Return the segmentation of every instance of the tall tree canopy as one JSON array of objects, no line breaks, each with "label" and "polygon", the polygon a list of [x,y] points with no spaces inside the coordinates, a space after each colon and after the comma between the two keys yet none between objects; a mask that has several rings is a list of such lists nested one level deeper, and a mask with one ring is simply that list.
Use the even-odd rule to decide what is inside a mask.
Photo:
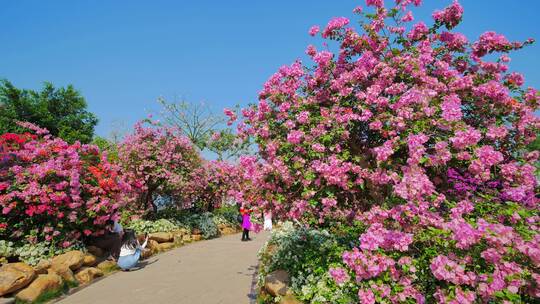
[{"label": "tall tree canopy", "polygon": [[27,121],[49,130],[51,134],[72,143],[78,140],[83,143],[89,143],[92,139],[98,119],[94,114],[87,111],[87,104],[84,98],[73,86],[69,85],[67,87],[55,88],[52,83],[45,82],[41,91],[37,91],[17,88],[10,82],[3,79],[0,83],[0,133],[15,132],[13,133],[22,132],[21,127],[14,122],[19,121]]}]

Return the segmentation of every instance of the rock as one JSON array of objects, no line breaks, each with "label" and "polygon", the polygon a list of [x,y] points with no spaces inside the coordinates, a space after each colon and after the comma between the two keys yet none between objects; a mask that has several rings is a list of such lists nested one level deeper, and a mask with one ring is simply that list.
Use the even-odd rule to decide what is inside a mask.
[{"label": "rock", "polygon": [[222,230],[228,227],[227,224],[223,223],[221,223],[217,225],[218,229]]},{"label": "rock", "polygon": [[15,303],[15,298],[4,298],[0,297],[0,304],[11,304]]},{"label": "rock", "polygon": [[142,259],[146,259],[152,256],[154,253],[151,249],[147,248],[144,248],[142,251],[141,257]]},{"label": "rock", "polygon": [[185,228],[181,228],[175,232],[179,233],[183,235],[187,235],[190,234],[189,230]]},{"label": "rock", "polygon": [[236,233],[236,229],[235,229],[231,227],[226,227],[222,229],[221,228],[220,233],[223,235],[229,235],[234,234]]},{"label": "rock", "polygon": [[282,270],[276,270],[266,276],[264,286],[267,292],[273,296],[283,296],[287,294],[288,289],[288,285],[290,281],[289,275],[286,271]]},{"label": "rock", "polygon": [[173,241],[176,246],[180,246],[183,245],[184,242],[183,237],[185,235],[181,234],[174,234],[174,236]]},{"label": "rock", "polygon": [[281,297],[279,304],[302,304],[302,302],[297,299],[292,293],[287,293],[285,296]]},{"label": "rock", "polygon": [[175,244],[171,242],[167,242],[169,243],[162,243],[158,245],[159,250],[160,252],[162,251],[166,251],[174,248],[175,246]]},{"label": "rock", "polygon": [[117,262],[107,260],[98,264],[96,267],[100,270],[105,274],[118,270],[119,268],[116,263]]},{"label": "rock", "polygon": [[34,265],[34,270],[35,270],[37,274],[46,274],[48,269],[51,267],[51,263],[50,260],[40,260],[40,261],[35,267]]},{"label": "rock", "polygon": [[92,267],[96,265],[98,260],[97,261],[97,257],[91,254],[87,253],[84,257],[83,264],[83,266],[90,267]]},{"label": "rock", "polygon": [[52,273],[40,275],[27,287],[21,291],[16,294],[16,298],[22,301],[33,302],[42,294],[48,291],[54,291],[60,289],[62,285],[62,279],[59,275]]},{"label": "rock", "polygon": [[202,234],[201,230],[197,228],[193,228],[192,231],[192,235],[198,235]]},{"label": "rock", "polygon": [[104,275],[103,271],[97,268],[91,267],[87,267],[89,268],[84,268],[79,271],[75,276],[75,277],[80,284],[87,284],[89,283],[96,278]]},{"label": "rock", "polygon": [[198,241],[202,240],[202,235],[198,234],[194,234],[193,236],[192,234],[192,240],[194,241]]},{"label": "rock", "polygon": [[63,281],[72,283],[76,281],[73,271],[68,267],[64,265],[56,266],[53,265],[52,267],[48,269],[48,274],[56,274],[60,276],[63,280]]},{"label": "rock", "polygon": [[173,241],[173,237],[172,233],[166,232],[159,232],[157,233],[153,233],[149,235],[149,239],[152,240],[157,241],[155,242],[162,243],[169,242]]},{"label": "rock", "polygon": [[97,257],[102,257],[104,256],[104,252],[101,248],[94,246],[88,246],[87,249],[88,253],[89,253]]},{"label": "rock", "polygon": [[191,235],[184,235],[183,237],[183,241],[186,243],[188,243],[192,241],[192,239]]},{"label": "rock", "polygon": [[30,266],[24,263],[11,263],[5,264],[0,268],[0,296],[11,293],[15,291],[19,290],[31,283],[34,278],[35,278],[36,274],[35,270]]},{"label": "rock", "polygon": [[157,241],[153,240],[149,240],[147,244],[147,248],[153,251],[154,253],[158,251],[159,249],[159,243]]},{"label": "rock", "polygon": [[60,268],[67,267],[74,271],[78,269],[83,266],[84,260],[84,253],[81,251],[77,250],[73,250],[65,253],[61,255],[53,257],[52,262],[52,267]]}]

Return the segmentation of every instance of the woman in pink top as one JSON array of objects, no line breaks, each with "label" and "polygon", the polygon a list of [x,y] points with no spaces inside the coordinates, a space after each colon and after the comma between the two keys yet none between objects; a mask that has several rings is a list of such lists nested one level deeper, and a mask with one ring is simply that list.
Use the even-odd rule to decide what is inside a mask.
[{"label": "woman in pink top", "polygon": [[252,240],[249,237],[249,232],[251,228],[251,222],[250,217],[251,209],[246,209],[248,208],[241,207],[240,209],[240,213],[242,216],[242,226],[243,230],[242,237],[241,241],[248,241]]}]

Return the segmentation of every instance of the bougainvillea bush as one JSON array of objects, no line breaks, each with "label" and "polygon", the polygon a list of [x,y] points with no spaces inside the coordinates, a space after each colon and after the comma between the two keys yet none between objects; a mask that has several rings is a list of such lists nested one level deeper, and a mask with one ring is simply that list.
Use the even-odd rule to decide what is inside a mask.
[{"label": "bougainvillea bush", "polygon": [[84,236],[102,234],[106,221],[117,219],[119,210],[126,202],[125,196],[130,192],[130,187],[122,178],[119,167],[108,162],[106,157],[94,145],[69,144],[61,139],[52,137],[47,131],[26,123],[20,125],[35,130],[36,134],[27,133],[21,134],[6,133],[0,136],[0,210],[3,214],[0,218],[0,238],[18,243],[36,244],[43,242],[54,248],[68,248]]},{"label": "bougainvillea bush", "polygon": [[124,174],[129,182],[138,193],[138,201],[130,205],[131,209],[141,210],[152,209],[157,212],[157,206],[155,200],[157,196],[172,197],[180,207],[190,207],[192,202],[188,199],[192,190],[192,183],[198,183],[193,172],[202,165],[199,153],[193,146],[189,139],[176,128],[159,126],[157,122],[146,120],[137,123],[134,128],[134,132],[126,137],[123,143],[118,147],[119,161],[123,169]]},{"label": "bougainvillea bush", "polygon": [[524,76],[508,69],[509,53],[533,42],[512,42],[500,34],[489,31],[472,41],[453,29],[462,21],[463,9],[458,2],[433,13],[433,22],[415,22],[410,7],[420,5],[421,0],[397,0],[394,7],[385,8],[382,0],[366,0],[367,8],[358,7],[353,11],[363,18],[356,27],[345,17],[333,18],[325,28],[313,27],[308,32],[336,42],[339,50],[335,53],[309,45],[306,52],[316,64],[306,67],[299,61],[283,67],[265,83],[258,105],[243,110],[244,121],[238,125],[241,136],[255,136],[262,162],[257,163],[255,158],[243,158],[244,168],[258,168],[248,172],[260,194],[250,191],[236,198],[272,211],[274,216],[292,219],[314,226],[325,226],[335,222],[361,221],[367,226],[359,238],[359,245],[342,253],[342,263],[329,272],[339,284],[355,281],[358,299],[361,303],[389,302],[450,303],[495,302],[530,302],[540,297],[540,244],[537,184],[534,165],[539,155],[538,151],[526,152],[525,146],[534,140],[540,124],[534,113],[538,108],[540,96],[534,88],[524,88]]},{"label": "bougainvillea bush", "polygon": [[204,160],[201,165],[192,172],[191,182],[184,192],[184,195],[189,202],[194,202],[193,207],[200,211],[212,211],[218,208],[237,192],[241,183],[238,166],[228,161],[212,161]]}]

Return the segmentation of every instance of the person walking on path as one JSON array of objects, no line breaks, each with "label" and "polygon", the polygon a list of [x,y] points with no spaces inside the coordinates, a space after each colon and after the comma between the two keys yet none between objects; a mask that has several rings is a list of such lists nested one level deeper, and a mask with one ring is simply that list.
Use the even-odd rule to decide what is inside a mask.
[{"label": "person walking on path", "polygon": [[273,230],[272,229],[272,212],[270,211],[266,211],[268,212],[264,213],[264,230],[269,231]]},{"label": "person walking on path", "polygon": [[144,243],[141,246],[133,230],[126,230],[123,236],[122,240],[122,244],[117,264],[123,271],[128,271],[136,266],[141,256],[143,250],[146,246],[149,237],[146,234]]},{"label": "person walking on path", "polygon": [[242,237],[241,241],[248,241],[252,240],[249,237],[249,232],[251,228],[251,221],[250,217],[251,209],[242,207],[240,209],[240,213],[242,217],[242,226],[243,230]]}]

